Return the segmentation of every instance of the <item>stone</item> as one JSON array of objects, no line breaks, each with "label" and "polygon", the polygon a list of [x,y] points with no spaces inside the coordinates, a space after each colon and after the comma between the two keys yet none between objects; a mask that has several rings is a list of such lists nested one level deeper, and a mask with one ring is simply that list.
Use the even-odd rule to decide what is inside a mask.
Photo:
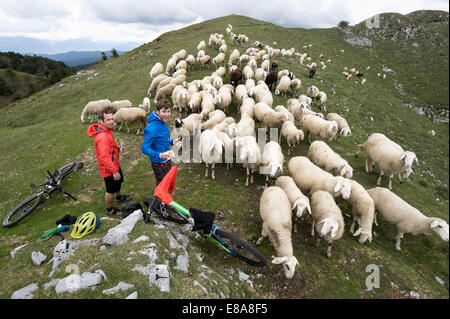
[{"label": "stone", "polygon": [[19,250],[24,247],[28,245],[28,243],[25,244],[20,246],[15,248],[15,249],[10,252],[10,254],[11,258],[15,258],[14,257],[18,250]]},{"label": "stone", "polygon": [[149,237],[148,237],[144,235],[142,236],[141,236],[135,240],[134,239],[133,243],[137,243],[142,242],[149,240]]},{"label": "stone", "polygon": [[169,268],[167,265],[163,264],[158,264],[160,265],[149,265],[149,286],[155,285],[163,292],[170,292],[170,273]]},{"label": "stone", "polygon": [[126,299],[137,299],[138,295],[136,290],[135,292],[134,292],[125,298]]},{"label": "stone", "polygon": [[35,283],[34,283],[16,291],[11,295],[11,299],[33,299],[34,295],[32,293],[38,289],[38,285]]},{"label": "stone", "polygon": [[120,281],[116,286],[109,289],[103,290],[103,294],[107,294],[108,295],[112,294],[116,294],[117,292],[126,290],[134,288],[134,285],[132,284],[128,284],[124,282]]},{"label": "stone", "polygon": [[125,218],[124,218],[120,224],[108,230],[108,233],[104,236],[102,240],[104,244],[109,245],[120,245],[128,240],[128,234],[131,232],[138,221],[143,220],[143,215],[141,209],[135,211]]},{"label": "stone", "polygon": [[98,285],[102,279],[102,275],[95,273],[86,272],[81,275],[77,274],[72,274],[64,278],[59,280],[55,287],[55,292],[58,294],[68,292],[66,293],[71,293],[76,291]]},{"label": "stone", "polygon": [[32,259],[34,265],[39,266],[47,257],[47,256],[38,251],[33,251],[31,255],[31,259]]}]

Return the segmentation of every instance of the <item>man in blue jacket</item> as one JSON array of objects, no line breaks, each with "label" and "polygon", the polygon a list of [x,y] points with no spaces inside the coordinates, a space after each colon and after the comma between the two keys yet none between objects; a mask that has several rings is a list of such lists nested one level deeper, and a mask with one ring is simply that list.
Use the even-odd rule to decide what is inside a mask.
[{"label": "man in blue jacket", "polygon": [[170,145],[176,145],[178,148],[182,146],[180,139],[174,140],[170,138],[170,131],[166,123],[169,119],[171,114],[171,106],[168,100],[164,99],[157,102],[156,107],[157,111],[150,113],[147,119],[148,124],[145,129],[144,133],[145,137],[142,146],[142,152],[147,155],[148,155],[156,178],[156,186],[158,185],[171,168],[171,160]]}]

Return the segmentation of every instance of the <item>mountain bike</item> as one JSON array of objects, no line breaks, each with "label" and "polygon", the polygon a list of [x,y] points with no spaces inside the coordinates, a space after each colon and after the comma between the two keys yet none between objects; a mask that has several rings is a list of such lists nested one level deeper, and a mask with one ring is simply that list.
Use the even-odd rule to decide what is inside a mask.
[{"label": "mountain bike", "polygon": [[84,162],[70,162],[57,169],[52,174],[48,169],[47,172],[48,176],[42,184],[38,185],[33,183],[29,186],[35,189],[42,187],[40,191],[28,197],[10,211],[3,220],[2,225],[5,227],[10,227],[15,225],[33,212],[36,208],[47,200],[52,197],[53,193],[57,192],[61,192],[62,196],[77,200],[75,197],[63,190],[62,183],[61,185],[62,180],[70,174],[84,167]]},{"label": "mountain bike", "polygon": [[[267,264],[267,260],[265,256],[255,248],[239,237],[224,230],[215,224],[213,223],[208,234],[205,236],[213,240],[228,253],[236,257],[253,266],[263,267]],[[148,217],[153,213],[155,213],[163,218],[179,224],[185,224],[189,223],[193,225],[196,223],[190,211],[174,201],[167,204],[163,203],[158,196],[152,196],[154,197],[144,199],[144,203],[148,208]]]}]

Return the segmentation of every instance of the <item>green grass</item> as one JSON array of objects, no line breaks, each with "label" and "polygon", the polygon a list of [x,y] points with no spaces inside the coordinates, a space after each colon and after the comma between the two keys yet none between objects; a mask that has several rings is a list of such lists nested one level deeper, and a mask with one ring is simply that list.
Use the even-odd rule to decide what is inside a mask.
[{"label": "green grass", "polygon": [[[307,78],[308,68],[296,59],[279,58],[279,70],[287,68],[303,81],[300,94],[305,94],[308,86],[314,85],[328,94],[327,111],[341,113],[352,127],[352,135],[330,143],[354,168],[354,178],[367,188],[376,186],[378,170],[371,174],[364,173],[364,155],[354,158],[358,146],[373,132],[383,133],[417,155],[421,164],[414,168],[415,174],[400,185],[396,176],[393,182],[393,191],[427,215],[448,219],[449,123],[436,123],[430,118],[418,115],[410,106],[432,105],[436,109],[448,110],[448,47],[443,56],[433,56],[433,42],[425,37],[418,38],[419,47],[383,40],[374,40],[371,48],[354,47],[345,42],[345,34],[338,29],[285,29],[269,23],[240,16],[233,15],[208,21],[164,34],[154,41],[118,57],[91,67],[98,75],[88,80],[91,75],[67,78],[51,87],[0,109],[0,146],[3,151],[0,162],[0,196],[1,218],[22,199],[33,192],[28,184],[43,182],[46,169],[52,170],[71,160],[82,160],[86,166],[64,181],[65,189],[79,199],[75,202],[58,196],[51,199],[15,227],[0,229],[0,298],[9,298],[14,291],[36,281],[41,287],[34,298],[125,298],[133,289],[113,296],[102,295],[102,290],[113,287],[120,281],[134,284],[140,298],[204,298],[203,291],[192,283],[196,280],[217,297],[222,292],[233,298],[404,298],[412,290],[419,292],[423,298],[448,298],[449,264],[448,245],[435,235],[405,235],[401,253],[395,250],[396,227],[380,220],[372,242],[361,245],[348,231],[351,218],[343,215],[347,226],[343,238],[333,246],[332,259],[326,258],[326,245],[323,241],[318,249],[310,235],[310,220],[307,216],[300,222],[298,232],[293,235],[293,247],[300,264],[293,279],[287,281],[280,266],[270,264],[263,269],[253,268],[224,253],[212,243],[191,235],[188,250],[191,264],[189,274],[172,270],[171,294],[162,293],[155,286],[149,287],[146,276],[129,270],[136,264],[147,265],[146,256],[128,254],[141,248],[147,243],[132,244],[132,240],[146,234],[158,247],[158,264],[168,260],[172,269],[174,262],[169,255],[167,229],[159,229],[153,224],[138,223],[125,244],[100,252],[99,245],[80,248],[70,260],[61,266],[53,278],[67,277],[65,266],[75,262],[83,273],[97,263],[108,278],[93,290],[88,289],[69,295],[56,295],[54,289],[42,290],[42,284],[50,281],[51,263],[36,267],[31,263],[30,252],[39,250],[50,257],[57,239],[35,243],[36,239],[47,229],[54,227],[56,220],[66,214],[78,216],[87,211],[95,211],[104,216],[104,184],[98,172],[92,140],[86,136],[87,125],[80,122],[80,112],[89,101],[107,98],[111,100],[129,99],[135,107],[141,103],[151,82],[148,73],[155,62],[161,62],[165,65],[170,56],[181,49],[196,56],[196,47],[200,40],[208,41],[210,33],[225,33],[226,24],[233,24],[233,32],[247,34],[250,44],[256,40],[269,44],[276,40],[279,48],[295,48],[301,53],[303,45],[313,44],[306,52],[318,63],[320,53],[333,61],[312,79]],[[262,222],[259,216],[259,199],[262,192],[257,186],[264,185],[265,177],[255,174],[255,184],[245,187],[245,170],[238,164],[228,171],[223,164],[216,166],[216,180],[204,179],[204,165],[185,163],[178,165],[177,185],[173,199],[184,206],[216,212],[216,223],[253,243],[259,238]],[[114,132],[116,140],[123,139],[127,150],[120,156],[125,178],[122,192],[140,200],[153,193],[155,179],[147,157],[141,154],[142,136],[135,136],[136,129],[132,128],[129,134],[124,130]],[[380,266],[380,288],[366,292],[365,280],[368,275],[365,270],[370,263]],[[364,72],[367,83],[363,86],[352,78],[347,81],[342,74],[344,67],[354,67]],[[117,222],[105,221],[98,230],[87,238],[102,238]],[[188,72],[188,81],[211,74],[213,68]],[[198,276],[204,269],[201,264],[216,272],[207,276],[217,281],[217,286]],[[252,276],[253,287],[238,280],[238,269]],[[259,249],[269,258],[276,253],[266,239]],[[288,158],[306,154],[308,145],[302,142]],[[383,65],[394,70],[384,81],[377,76]],[[9,252],[23,243],[30,243],[11,260]],[[248,46],[235,46],[225,37],[230,52],[236,47],[242,53]],[[343,213],[351,216],[349,204],[340,203]],[[274,96],[274,105],[285,104],[287,99]],[[395,83],[402,83],[406,95],[401,94],[395,87]],[[207,46],[206,53],[213,57],[219,52]],[[238,117],[234,102],[230,108],[230,116]],[[436,137],[428,137],[427,130],[436,130]],[[435,279],[436,275],[447,283],[443,287]],[[204,256],[201,263],[195,256],[196,252]],[[442,29],[433,25],[428,28],[438,32]],[[381,185],[388,186],[386,176]],[[227,73],[223,82],[230,80]],[[173,119],[180,115],[174,111]]]}]

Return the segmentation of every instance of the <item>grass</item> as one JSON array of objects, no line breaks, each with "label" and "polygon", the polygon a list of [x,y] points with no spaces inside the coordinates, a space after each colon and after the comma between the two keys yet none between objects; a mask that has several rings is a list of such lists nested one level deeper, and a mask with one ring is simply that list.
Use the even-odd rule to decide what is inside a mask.
[{"label": "grass", "polygon": [[[233,24],[233,32],[246,34],[252,42],[256,40],[269,44],[276,40],[279,48],[294,48],[301,53],[303,45],[312,44],[307,53],[318,63],[320,53],[333,61],[312,79],[308,79],[308,69],[296,59],[279,58],[279,69],[289,69],[302,80],[301,94],[305,94],[307,86],[314,85],[328,94],[327,111],[341,113],[352,127],[352,136],[329,143],[354,167],[354,179],[367,188],[375,187],[378,175],[364,173],[364,156],[354,157],[358,145],[374,132],[384,133],[418,156],[421,165],[414,168],[415,174],[400,185],[396,176],[393,182],[393,191],[427,215],[440,217],[448,221],[448,157],[449,139],[448,122],[436,122],[415,112],[414,107],[426,104],[440,110],[448,110],[448,50],[438,56],[432,55],[435,43],[425,37],[418,39],[419,47],[411,47],[410,40],[404,44],[383,40],[374,40],[372,47],[354,47],[345,42],[346,35],[339,29],[288,29],[234,14],[163,34],[156,40],[124,54],[91,67],[98,74],[67,78],[53,86],[0,109],[0,146],[3,150],[0,162],[0,196],[1,218],[23,198],[33,192],[27,185],[44,181],[46,168],[52,170],[71,160],[82,160],[86,166],[63,182],[65,189],[80,200],[74,201],[55,196],[14,228],[0,228],[0,298],[9,298],[13,292],[33,282],[40,283],[34,298],[125,298],[132,290],[108,296],[102,294],[103,290],[113,287],[120,281],[134,284],[140,298],[205,298],[202,288],[192,285],[195,279],[211,293],[206,298],[213,298],[225,294],[231,298],[406,298],[409,291],[418,291],[423,298],[449,298],[448,245],[435,235],[404,235],[401,254],[394,249],[396,227],[380,220],[372,243],[359,244],[348,231],[351,213],[349,204],[340,204],[347,226],[343,238],[333,246],[332,259],[326,258],[326,243],[317,248],[310,234],[310,221],[308,216],[300,222],[298,232],[293,234],[293,247],[300,264],[293,279],[286,280],[280,266],[270,264],[263,269],[253,268],[222,252],[211,242],[189,235],[190,270],[188,274],[174,269],[175,260],[170,258],[170,253],[183,254],[182,250],[169,248],[167,233],[174,230],[157,228],[154,224],[138,223],[125,244],[100,251],[100,244],[79,248],[71,259],[61,266],[53,278],[61,278],[69,275],[64,268],[69,264],[77,264],[81,272],[102,269],[108,278],[93,289],[85,289],[73,294],[57,295],[53,289],[43,290],[42,285],[50,281],[51,264],[33,266],[30,256],[32,251],[40,251],[50,257],[58,239],[34,242],[44,231],[54,226],[57,219],[67,214],[78,216],[87,211],[95,211],[104,216],[104,185],[98,172],[92,140],[86,136],[87,125],[80,122],[80,112],[89,101],[107,98],[111,100],[129,99],[135,105],[141,103],[151,81],[147,74],[155,62],[161,62],[165,65],[170,56],[181,49],[195,55],[197,44],[202,40],[207,41],[211,33],[225,33],[226,24]],[[239,164],[227,171],[223,165],[216,165],[216,180],[204,179],[204,165],[183,163],[178,166],[177,186],[174,199],[187,208],[194,207],[216,213],[216,223],[253,243],[259,238],[262,222],[259,216],[259,198],[266,178],[256,173],[254,185],[245,188],[245,171]],[[137,136],[133,127],[129,133],[124,130],[114,132],[116,140],[123,139],[127,150],[120,156],[125,178],[123,193],[132,195],[138,201],[153,193],[154,178],[148,158],[140,152],[143,136]],[[172,271],[170,294],[160,292],[155,286],[149,286],[146,276],[130,270],[135,264],[148,265],[148,258],[140,254],[130,255],[130,251],[139,252],[147,243],[132,244],[133,239],[146,234],[158,248],[158,264],[168,260]],[[380,288],[367,291],[365,281],[367,276],[366,267],[372,263],[380,267]],[[347,81],[342,74],[344,67],[362,69],[368,82],[363,86],[352,78]],[[87,238],[101,238],[118,222],[104,221],[99,229]],[[188,72],[188,81],[211,74],[213,68]],[[308,145],[303,141],[287,159],[306,154]],[[276,253],[267,240],[259,248],[269,258]],[[253,286],[239,280],[238,269],[251,276]],[[382,66],[394,69],[384,81],[376,75],[382,71]],[[10,251],[24,243],[30,244],[18,251],[14,260],[9,257]],[[226,37],[229,53],[236,47],[242,53],[248,46],[234,46]],[[274,95],[274,105],[285,104],[287,99]],[[206,53],[213,57],[219,52],[207,46]],[[234,101],[229,113],[238,119]],[[395,88],[396,83],[402,83],[405,95]],[[432,139],[426,132],[432,129],[437,132]],[[445,281],[445,285],[438,284],[435,275]],[[386,188],[388,180],[385,176],[381,184]],[[195,254],[203,255],[203,262],[196,259]],[[211,281],[199,276],[203,271]],[[223,82],[230,80],[227,73]],[[180,115],[174,111],[173,119]],[[434,31],[442,30],[433,25]]]}]

